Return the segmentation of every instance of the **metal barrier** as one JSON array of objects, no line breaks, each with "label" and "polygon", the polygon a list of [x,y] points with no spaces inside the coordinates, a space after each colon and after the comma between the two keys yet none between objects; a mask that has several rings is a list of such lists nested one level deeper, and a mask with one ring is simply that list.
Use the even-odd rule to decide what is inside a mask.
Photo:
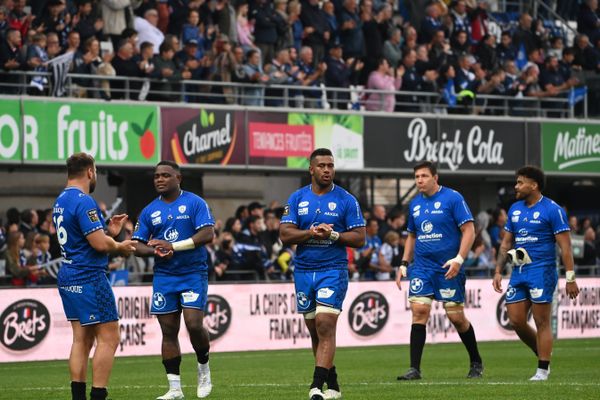
[{"label": "metal barrier", "polygon": [[[575,118],[575,106],[568,98],[568,92],[561,93],[558,97],[546,98],[501,96],[493,95],[477,95],[470,104],[448,105],[441,94],[436,92],[421,92],[393,91],[366,89],[360,86],[345,88],[337,88],[321,86],[309,86],[268,84],[189,80],[173,81],[133,77],[68,74],[66,88],[68,97],[79,97],[134,100],[149,100],[173,102],[244,105],[249,106],[291,107],[295,108],[351,110],[362,109],[368,104],[381,111],[386,97],[394,96],[395,104],[395,111],[422,112],[444,114],[478,114],[487,115],[562,118]],[[51,74],[30,71],[6,72],[0,71],[0,93],[13,94],[47,95],[52,92]],[[44,76],[48,78],[42,92],[28,83],[33,76]],[[583,106],[579,116],[588,118],[587,92],[582,100]],[[378,108],[376,101],[368,100],[373,94],[378,96],[380,103]],[[110,90],[110,97],[105,90]]]}]

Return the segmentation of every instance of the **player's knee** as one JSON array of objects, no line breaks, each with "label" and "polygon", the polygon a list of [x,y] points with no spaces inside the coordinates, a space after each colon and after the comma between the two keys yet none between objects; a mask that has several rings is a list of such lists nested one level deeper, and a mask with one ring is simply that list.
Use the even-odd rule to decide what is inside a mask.
[{"label": "player's knee", "polygon": [[550,316],[544,315],[538,315],[534,314],[533,317],[536,327],[540,328],[543,327],[548,327],[550,324]]},{"label": "player's knee", "polygon": [[509,322],[511,326],[512,327],[517,330],[526,326],[527,324],[527,320],[526,316],[518,315],[509,313],[508,316]]}]

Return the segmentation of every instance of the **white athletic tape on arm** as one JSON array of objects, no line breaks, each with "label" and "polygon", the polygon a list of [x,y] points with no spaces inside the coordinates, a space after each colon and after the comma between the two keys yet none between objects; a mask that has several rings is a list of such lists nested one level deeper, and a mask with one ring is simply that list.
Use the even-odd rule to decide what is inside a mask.
[{"label": "white athletic tape on arm", "polygon": [[189,238],[184,240],[172,243],[173,250],[176,251],[180,251],[191,250],[195,249],[195,245],[193,239]]},{"label": "white athletic tape on arm", "polygon": [[456,262],[457,263],[460,265],[461,265],[465,262],[464,261],[463,257],[459,254],[458,254],[452,259],[447,261],[446,264],[447,265],[451,265],[451,264]]},{"label": "white athletic tape on arm", "polygon": [[399,271],[402,277],[406,277],[407,275],[407,267],[405,266],[400,266],[399,269]]},{"label": "white athletic tape on arm", "polygon": [[565,272],[566,278],[567,283],[571,283],[575,282],[575,271],[570,270],[572,271],[567,271]]}]

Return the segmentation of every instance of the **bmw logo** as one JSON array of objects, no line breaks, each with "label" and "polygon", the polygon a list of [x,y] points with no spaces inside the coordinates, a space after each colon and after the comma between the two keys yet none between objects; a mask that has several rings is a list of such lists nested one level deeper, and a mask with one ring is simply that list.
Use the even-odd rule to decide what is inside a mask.
[{"label": "bmw logo", "polygon": [[298,308],[299,310],[303,310],[307,309],[310,305],[310,301],[304,292],[298,292],[296,297],[297,297]]},{"label": "bmw logo", "polygon": [[411,292],[415,293],[419,293],[422,290],[423,286],[423,281],[419,278],[414,278],[411,280],[410,287]]},{"label": "bmw logo", "polygon": [[153,304],[155,309],[159,310],[163,309],[166,305],[166,301],[163,295],[159,292],[155,292],[153,295]]},{"label": "bmw logo", "polygon": [[516,295],[516,289],[514,287],[510,286],[509,286],[506,293],[506,298],[510,300],[511,299]]}]

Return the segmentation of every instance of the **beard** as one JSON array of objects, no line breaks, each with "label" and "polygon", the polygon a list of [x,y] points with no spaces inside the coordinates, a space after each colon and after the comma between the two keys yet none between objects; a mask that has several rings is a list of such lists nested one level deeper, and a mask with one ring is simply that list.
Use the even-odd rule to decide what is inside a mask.
[{"label": "beard", "polygon": [[90,194],[93,193],[96,187],[96,180],[92,180],[91,182],[90,180],[89,188],[89,192]]}]

